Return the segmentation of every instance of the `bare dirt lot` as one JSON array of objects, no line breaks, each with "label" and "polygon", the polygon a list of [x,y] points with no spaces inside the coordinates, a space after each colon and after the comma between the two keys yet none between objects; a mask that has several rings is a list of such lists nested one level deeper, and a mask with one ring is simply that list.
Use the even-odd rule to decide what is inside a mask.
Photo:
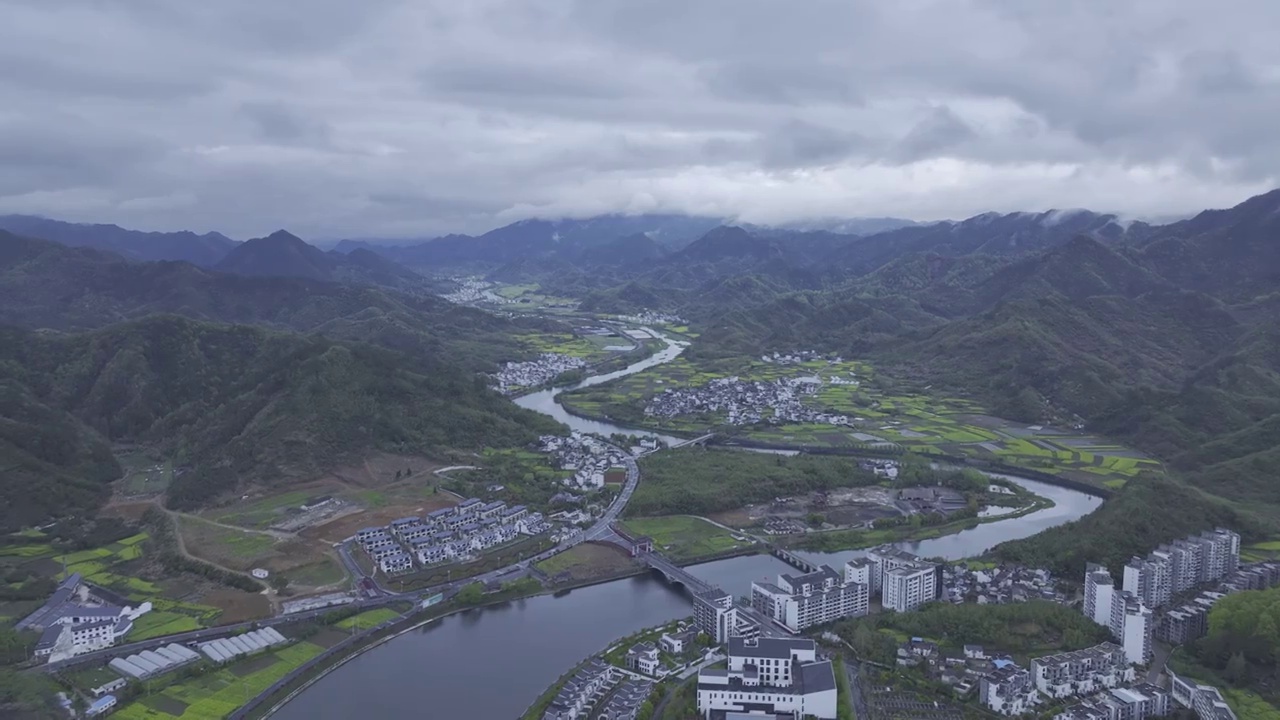
[{"label": "bare dirt lot", "polygon": [[894,504],[894,490],[882,487],[845,488],[826,493],[817,492],[784,499],[780,502],[760,503],[712,515],[711,519],[730,527],[749,528],[763,525],[768,518],[776,518],[803,521],[811,514],[821,514],[829,524],[841,526],[853,526],[865,524],[879,518],[900,515],[899,511]]}]

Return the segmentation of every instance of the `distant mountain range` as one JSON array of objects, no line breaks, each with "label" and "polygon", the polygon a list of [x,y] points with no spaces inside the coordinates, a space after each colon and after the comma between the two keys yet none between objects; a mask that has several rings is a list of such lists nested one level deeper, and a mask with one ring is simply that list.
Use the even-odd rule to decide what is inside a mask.
[{"label": "distant mountain range", "polygon": [[171,260],[185,261],[199,266],[208,267],[218,263],[238,244],[220,233],[212,232],[201,235],[186,231],[167,233],[130,230],[107,224],[76,224],[27,215],[0,215],[0,229],[19,235],[41,238],[76,247],[87,247],[114,252],[127,258],[144,261]]}]

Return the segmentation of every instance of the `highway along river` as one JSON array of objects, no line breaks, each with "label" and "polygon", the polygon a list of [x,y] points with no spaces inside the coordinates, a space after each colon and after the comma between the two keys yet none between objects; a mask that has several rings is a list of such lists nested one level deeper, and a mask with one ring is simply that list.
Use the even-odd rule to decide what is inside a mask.
[{"label": "highway along river", "polygon": [[[559,596],[547,595],[465,612],[434,621],[355,658],[308,688],[275,715],[282,720],[313,720],[317,718],[475,718],[482,720],[516,719],[544,689],[575,664],[620,638],[643,628],[692,614],[689,598],[653,574],[577,589]],[[1079,492],[1023,478],[1009,478],[1054,501],[1056,506],[1018,518],[986,524],[952,535],[902,546],[922,555],[956,559],[976,555],[1001,542],[1022,538],[1089,514],[1102,500]],[[690,572],[737,595],[749,595],[750,581],[792,570],[768,554],[730,559],[691,567]],[[571,415],[553,400],[558,391],[550,390],[519,398],[518,404],[545,413],[577,430],[600,433],[651,434]],[[587,379],[579,386],[595,384],[672,360],[684,347],[670,342],[666,350],[621,371]],[[805,555],[836,565],[860,551]]]}]

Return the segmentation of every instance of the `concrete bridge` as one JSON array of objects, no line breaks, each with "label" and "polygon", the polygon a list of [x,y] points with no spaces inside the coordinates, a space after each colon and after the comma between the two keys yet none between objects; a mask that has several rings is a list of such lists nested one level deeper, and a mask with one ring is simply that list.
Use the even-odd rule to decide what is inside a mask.
[{"label": "concrete bridge", "polygon": [[674,585],[683,585],[690,594],[705,592],[714,588],[711,584],[696,577],[681,568],[659,553],[649,552],[636,556],[639,560],[664,576],[667,581]]},{"label": "concrete bridge", "polygon": [[699,444],[704,444],[711,439],[715,437],[716,433],[708,433],[699,437],[683,441],[674,445],[670,446],[673,449]]},{"label": "concrete bridge", "polygon": [[807,574],[815,572],[819,569],[818,565],[807,560],[786,549],[776,545],[768,544],[770,553],[779,559]]}]

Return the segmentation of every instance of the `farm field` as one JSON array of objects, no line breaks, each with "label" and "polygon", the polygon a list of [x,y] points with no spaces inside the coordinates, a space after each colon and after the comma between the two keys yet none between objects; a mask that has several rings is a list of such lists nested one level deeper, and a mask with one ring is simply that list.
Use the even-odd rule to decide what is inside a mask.
[{"label": "farm field", "polygon": [[628,519],[622,523],[627,531],[636,535],[646,535],[653,538],[655,548],[675,560],[688,560],[751,546],[753,542],[736,540],[728,530],[700,518],[689,516],[665,516],[657,517]]},{"label": "farm field", "polygon": [[261,655],[245,659],[209,673],[172,684],[160,691],[122,706],[111,716],[128,720],[181,717],[187,720],[220,720],[269,687],[292,670],[323,652],[322,646],[308,642],[300,642]]},{"label": "farm field", "polygon": [[344,619],[334,624],[334,627],[351,632],[353,628],[362,629],[368,629],[401,616],[401,613],[389,608],[376,608]]},{"label": "farm field", "polygon": [[[1160,464],[1138,452],[1082,432],[1049,427],[1020,425],[985,414],[980,406],[963,398],[905,393],[882,384],[869,364],[851,361],[815,360],[786,365],[742,358],[695,363],[682,356],[669,363],[612,382],[562,395],[562,403],[577,412],[677,434],[694,435],[713,430],[729,443],[735,440],[791,447],[840,448],[890,454],[914,450],[970,457],[1046,472],[1096,486],[1115,490],[1144,470],[1160,471]],[[736,377],[749,382],[815,376],[825,381],[819,392],[805,397],[804,403],[816,409],[849,417],[849,426],[809,423],[729,425],[723,412],[658,418],[644,415],[646,401],[667,389],[698,387],[724,377]]]},{"label": "farm field", "polygon": [[133,497],[156,495],[164,492],[172,481],[174,470],[172,461],[154,459],[141,452],[131,452],[118,457],[125,475],[118,483],[117,488],[120,495]]},{"label": "farm field", "polygon": [[538,283],[527,283],[525,284],[495,284],[491,289],[494,294],[510,302],[501,306],[504,309],[516,311],[549,310],[569,311],[577,307],[578,301],[570,298],[558,297],[553,294],[544,292]]},{"label": "farm field", "polygon": [[[116,592],[132,600],[152,602],[153,610],[139,617],[128,636],[133,641],[215,625],[221,620],[234,620],[262,616],[268,609],[266,599],[249,593],[214,586],[206,581],[188,582],[179,579],[165,580],[149,580],[147,545],[150,538],[146,533],[139,533],[100,547],[68,553],[57,553],[42,536],[30,534],[25,537],[31,544],[9,545],[0,557],[0,571],[25,573],[61,580],[73,573],[80,573],[87,581]],[[3,616],[15,619],[33,610],[42,600],[4,608]],[[228,618],[224,607],[211,601],[215,596],[227,606],[238,605],[239,612]]]}]

